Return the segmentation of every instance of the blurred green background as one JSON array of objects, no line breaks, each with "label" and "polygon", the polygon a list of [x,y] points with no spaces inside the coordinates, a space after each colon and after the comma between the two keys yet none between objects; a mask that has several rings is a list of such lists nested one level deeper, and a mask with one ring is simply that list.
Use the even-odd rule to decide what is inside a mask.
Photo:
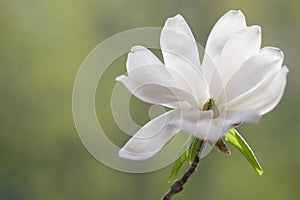
[{"label": "blurred green background", "polygon": [[[0,199],[25,200],[50,200],[87,199],[91,200],[118,199],[139,199],[148,200],[159,199],[169,187],[167,180],[171,167],[151,173],[143,174],[127,174],[110,169],[93,158],[82,144],[77,134],[72,117],[72,89],[77,70],[85,57],[97,44],[114,34],[131,28],[152,26],[161,28],[166,18],[179,13],[185,17],[191,27],[196,38],[201,44],[205,44],[209,31],[221,15],[231,9],[241,9],[247,17],[247,24],[261,24],[263,32],[263,46],[270,45],[280,47],[285,52],[285,64],[289,66],[288,85],[284,98],[276,109],[262,119],[258,125],[248,124],[239,129],[252,146],[263,166],[265,173],[262,177],[258,176],[245,159],[234,148],[231,156],[225,156],[214,151],[203,160],[197,173],[193,175],[182,193],[176,195],[174,199],[197,199],[248,200],[252,199],[293,200],[300,199],[299,183],[300,173],[300,166],[298,141],[300,141],[298,116],[300,97],[299,92],[300,78],[299,62],[300,32],[300,2],[295,0],[267,0],[263,1],[213,0],[208,1],[200,0],[133,1],[111,0],[88,1],[80,0],[49,0],[45,1],[33,0],[0,0],[0,62],[1,66],[0,79],[1,96],[0,101]],[[125,57],[121,57],[106,72],[105,78],[101,79],[97,94],[97,113],[106,116],[104,121],[100,122],[113,140],[120,145],[127,139],[113,121],[110,110],[110,98],[115,76],[125,73]],[[149,105],[133,100],[131,107],[133,118],[141,125],[148,121],[147,110]]]}]

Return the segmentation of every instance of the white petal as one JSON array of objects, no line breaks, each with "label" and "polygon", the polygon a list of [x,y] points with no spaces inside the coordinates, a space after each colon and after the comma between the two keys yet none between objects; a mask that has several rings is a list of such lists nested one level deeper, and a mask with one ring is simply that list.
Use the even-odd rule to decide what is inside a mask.
[{"label": "white petal", "polygon": [[174,108],[183,105],[179,102],[187,102],[191,106],[198,107],[198,104],[194,97],[187,92],[177,87],[177,83],[170,74],[168,70],[164,66],[158,65],[151,65],[147,66],[141,66],[134,69],[130,71],[128,77],[124,75],[117,77],[116,80],[122,82],[129,91],[138,98],[146,102],[153,104],[161,104],[170,107]]},{"label": "white petal", "polygon": [[197,44],[191,31],[189,27],[184,19],[181,15],[176,15],[176,16],[167,20],[163,29],[161,33],[161,37],[160,42],[163,55],[164,59],[165,66],[181,75],[185,81],[189,83],[189,88],[193,88],[195,91],[190,91],[195,96],[203,103],[208,99],[207,85],[200,68],[199,54]]},{"label": "white petal", "polygon": [[[160,116],[149,122],[136,133],[125,145],[119,152],[120,157],[133,160],[142,160],[147,159],[153,156],[176,134],[181,130],[186,131],[191,134],[196,134],[192,128],[190,133],[190,129],[189,125],[195,128],[199,126],[199,121],[210,121],[213,114],[209,111],[202,112],[198,110],[192,109],[188,110],[173,110],[166,113]],[[203,129],[207,129],[205,126]],[[206,125],[206,123],[203,124]]]},{"label": "white petal", "polygon": [[120,157],[133,160],[142,160],[147,159],[153,156],[176,134],[181,130],[207,141],[215,142],[220,138],[224,136],[233,125],[233,123],[244,121],[257,121],[257,113],[250,111],[237,111],[229,112],[216,119],[212,119],[213,114],[212,111],[201,111],[193,109],[187,110],[173,110],[166,113],[149,122],[136,133],[125,145],[119,152]]},{"label": "white petal", "polygon": [[288,68],[284,66],[277,71],[274,75],[272,74],[270,75],[254,89],[233,100],[227,104],[227,109],[232,110],[254,109],[259,111],[261,115],[265,114],[270,111],[278,104],[281,99],[283,95],[286,84],[286,76],[288,72]]},{"label": "white petal", "polygon": [[173,136],[179,132],[179,126],[168,125],[168,122],[178,115],[180,114],[179,110],[172,110],[154,119],[149,122],[136,133],[125,145],[119,152],[119,156],[126,159],[135,160],[144,160],[149,158],[156,154]]},{"label": "white petal", "polygon": [[173,58],[185,61],[191,63],[195,68],[200,66],[199,54],[196,41],[195,40],[190,28],[184,19],[181,15],[176,15],[175,17],[167,19],[161,33],[161,46],[164,56],[164,60],[166,65],[170,65],[170,67],[179,67],[181,70],[185,66],[180,66],[174,62]]},{"label": "white petal", "polygon": [[222,51],[218,68],[219,72],[222,76],[223,83],[226,84],[232,76],[240,67],[242,63],[252,56],[259,52],[261,43],[261,28],[258,26],[250,26],[252,27],[247,27],[239,31],[232,35],[226,43]]},{"label": "white petal", "polygon": [[[215,142],[219,139],[225,136],[226,133],[232,128],[236,126],[241,123],[246,122],[256,123],[260,118],[261,117],[258,111],[256,110],[242,110],[240,111],[230,111],[222,112],[218,118],[212,119],[208,124],[207,122],[203,120],[202,126],[200,131],[198,132],[196,136],[198,137],[214,143]],[[205,127],[207,127],[207,130],[205,130]],[[205,131],[204,133],[202,132]]]},{"label": "white petal", "polygon": [[174,126],[179,125],[180,125],[180,130],[195,136],[203,140],[214,142],[218,140],[219,138],[223,137],[226,132],[232,127],[232,124],[230,120],[230,122],[226,122],[227,118],[226,115],[220,115],[222,116],[214,119],[213,118],[213,113],[211,110],[207,111],[202,111],[191,108],[187,110],[183,110],[182,109],[180,118],[177,118],[169,122]]},{"label": "white petal", "polygon": [[121,76],[116,79],[122,82],[133,94],[142,100],[149,103],[159,104],[163,104],[167,106],[172,108],[182,106],[182,102],[178,104],[178,101],[184,101],[189,102],[189,104],[195,107],[199,107],[197,99],[192,93],[196,93],[195,89],[191,87],[187,80],[184,77],[173,70],[167,70],[157,57],[150,51],[144,47],[140,46],[134,46],[128,55],[127,64],[128,77],[126,76]]},{"label": "white petal", "polygon": [[146,65],[146,66],[153,65],[159,65],[163,66],[162,62],[150,51],[146,48],[142,46],[135,46],[131,48],[131,52],[128,53],[126,65],[128,74],[129,72],[139,67]]},{"label": "white petal", "polygon": [[219,139],[225,136],[226,133],[232,128],[244,122],[250,122],[254,123],[258,121],[259,120],[261,116],[259,112],[255,110],[243,110],[241,111],[230,111],[222,112],[218,118],[216,118],[209,120],[203,120],[198,122],[197,132],[195,135],[197,137],[213,143],[217,141]]},{"label": "white petal", "polygon": [[234,33],[246,27],[246,23],[245,18],[242,12],[240,11],[230,10],[219,19],[211,31],[207,40],[207,42],[205,48],[205,53],[202,67],[206,77],[210,80],[211,76],[213,72],[213,68],[217,66],[218,65],[222,50],[223,50],[224,46],[227,41],[232,35]]},{"label": "white petal", "polygon": [[275,73],[281,68],[283,61],[284,57],[283,53],[279,49],[272,47],[266,47],[261,49],[259,53],[252,57],[242,64],[242,65],[232,77],[225,87],[226,97],[226,101],[229,102],[238,97],[249,91],[254,89],[262,82],[268,77]]},{"label": "white petal", "polygon": [[217,123],[218,121],[217,119],[213,119],[213,113],[211,110],[207,111],[201,111],[193,109],[188,109],[190,110],[181,113],[181,117],[180,121],[175,121],[171,123],[178,124],[180,124],[180,130],[181,130],[197,137],[203,140],[214,142],[218,140],[225,130],[224,131],[225,126],[219,126],[223,124],[219,123]]},{"label": "white petal", "polygon": [[254,123],[258,122],[261,117],[261,115],[259,111],[257,110],[240,110],[236,111],[228,111],[224,112],[220,118],[224,117],[226,119],[224,122],[225,126],[226,125],[234,126],[235,124],[244,123]]}]

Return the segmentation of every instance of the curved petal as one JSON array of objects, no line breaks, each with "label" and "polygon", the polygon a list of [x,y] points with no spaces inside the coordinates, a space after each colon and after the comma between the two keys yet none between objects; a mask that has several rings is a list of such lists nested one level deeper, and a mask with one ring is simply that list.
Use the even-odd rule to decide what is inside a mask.
[{"label": "curved petal", "polygon": [[217,22],[211,31],[207,40],[207,42],[205,48],[205,52],[202,67],[206,78],[210,79],[215,67],[218,65],[222,50],[223,50],[225,44],[230,37],[236,32],[246,27],[246,24],[245,17],[241,11],[230,10],[221,17]]},{"label": "curved petal", "polygon": [[[176,134],[181,130],[185,130],[188,126],[187,124],[191,124],[194,128],[199,126],[199,121],[210,121],[213,112],[209,111],[200,112],[194,109],[182,110],[177,109],[168,112],[160,116],[149,122],[136,133],[125,145],[119,152],[119,156],[123,158],[134,160],[142,160],[147,159],[153,156]],[[193,134],[195,130],[191,130],[193,131],[187,133]]]},{"label": "curved petal", "polygon": [[225,87],[226,101],[229,102],[238,97],[251,90],[257,86],[266,79],[266,78],[280,69],[282,65],[284,57],[283,52],[276,48],[272,47],[266,47],[262,49],[261,48],[260,52],[255,55],[242,64],[242,65],[232,77],[229,81]]},{"label": "curved petal", "polygon": [[160,43],[164,57],[165,64],[171,67],[177,68],[180,70],[186,70],[184,65],[182,66],[173,60],[180,60],[180,63],[184,61],[190,63],[192,67],[199,67],[200,65],[199,54],[196,41],[195,41],[194,37],[190,28],[182,16],[178,14],[175,17],[167,19],[161,33]]},{"label": "curved petal", "polygon": [[119,152],[120,157],[132,160],[144,160],[153,156],[175,135],[181,130],[207,141],[215,142],[226,134],[229,129],[233,127],[233,123],[243,121],[257,121],[257,113],[250,111],[234,111],[224,114],[220,118],[212,119],[213,114],[212,111],[201,111],[193,109],[189,109],[187,110],[173,110],[163,114],[149,122],[136,133],[124,146]]},{"label": "curved petal", "polygon": [[238,125],[242,123],[257,123],[261,117],[260,111],[252,109],[250,110],[245,110],[231,111],[227,111],[222,114],[224,116],[220,116],[220,118],[224,117],[226,119],[224,123],[226,125],[230,125],[231,127],[229,128],[231,128]]},{"label": "curved petal", "polygon": [[179,87],[177,83],[170,74],[168,70],[164,66],[160,65],[146,65],[138,67],[130,71],[128,76],[123,75],[119,76],[116,80],[121,82],[132,94],[143,101],[153,104],[161,104],[173,108],[178,108],[183,105],[179,102],[185,102],[189,104],[189,106],[198,107],[198,104],[195,98],[187,92]]},{"label": "curved petal", "polygon": [[128,73],[138,67],[145,66],[143,65],[149,66],[154,65],[159,66],[159,65],[163,66],[162,62],[150,51],[146,48],[142,46],[133,46],[127,56],[126,66],[127,70]]},{"label": "curved petal", "polygon": [[261,116],[259,112],[256,110],[240,110],[238,111],[230,111],[222,112],[219,117],[209,120],[211,121],[205,120],[199,121],[199,125],[196,136],[207,141],[209,141],[212,143],[216,142],[219,139],[225,136],[226,133],[232,128],[244,122],[248,122],[255,123],[259,120]]},{"label": "curved petal", "polygon": [[[231,113],[227,115],[223,113],[217,118],[213,118],[214,114],[212,110],[204,111],[198,110],[191,108],[187,110],[182,110],[180,114],[180,118],[176,118],[168,123],[171,125],[176,126],[180,125],[180,130],[195,136],[203,140],[212,142],[216,142],[220,138],[224,136],[227,132],[233,125],[236,118],[233,117],[237,115],[231,114]],[[241,120],[245,120],[244,116]]]},{"label": "curved petal", "polygon": [[183,77],[188,84],[189,82],[189,88],[193,88],[195,90],[191,91],[203,104],[208,98],[207,85],[203,75],[200,69],[200,65],[199,54],[197,44],[191,31],[188,25],[184,19],[181,15],[176,15],[176,16],[167,20],[161,33],[160,43],[162,52],[164,59],[165,66],[169,69],[176,72]]},{"label": "curved petal", "polygon": [[226,106],[228,110],[233,110],[254,109],[259,110],[260,114],[263,115],[270,111],[278,104],[281,99],[283,95],[286,84],[286,76],[288,72],[288,68],[285,66],[277,70],[276,74],[271,74],[262,82],[256,87],[250,91],[238,97],[230,102]]},{"label": "curved petal", "polygon": [[168,70],[153,53],[144,47],[140,46],[133,46],[131,51],[128,55],[126,66],[127,66],[128,76],[120,76],[115,80],[122,82],[127,88],[131,92],[140,99],[146,102],[150,103],[159,104],[163,104],[169,107],[176,108],[183,105],[177,102],[181,101],[186,101],[191,105],[195,107],[199,107],[198,103],[197,98],[192,95],[196,93],[196,90],[190,86],[188,82],[184,77],[173,70]]},{"label": "curved petal", "polygon": [[148,103],[154,104],[158,104],[166,106],[172,108],[180,108],[193,107],[197,107],[198,105],[194,98],[188,93],[180,89],[155,83],[147,82],[139,83],[134,79],[129,78],[123,75],[119,77],[116,80],[122,82],[127,89],[135,96],[141,100]]},{"label": "curved petal", "polygon": [[178,115],[179,115],[179,110],[172,110],[154,119],[149,122],[138,131],[124,146],[119,152],[119,156],[126,159],[135,160],[144,160],[149,158],[156,154],[173,136],[179,132],[179,127],[177,126],[168,125],[168,122]]},{"label": "curved petal", "polygon": [[180,124],[180,130],[181,130],[197,137],[203,140],[213,142],[217,141],[221,136],[225,132],[227,132],[227,127],[221,125],[224,125],[220,123],[219,124],[219,119],[213,119],[213,115],[214,115],[212,110],[206,111],[202,111],[190,109],[186,112],[182,112],[180,121],[175,121],[172,123],[179,124]]},{"label": "curved petal", "polygon": [[223,76],[222,77],[223,82],[225,85],[232,76],[240,67],[242,63],[252,56],[259,52],[261,43],[261,28],[258,26],[251,26],[243,29],[239,31],[232,35],[226,43],[222,51],[218,68],[219,73]]},{"label": "curved petal", "polygon": [[188,83],[186,78],[184,77],[179,73],[174,70],[170,69],[166,70],[165,66],[161,62],[153,53],[146,48],[142,46],[135,46],[131,48],[131,52],[128,53],[126,65],[128,74],[129,76],[133,76],[133,74],[138,74],[142,77],[140,81],[149,80],[157,80],[154,82],[170,82],[170,79],[173,79],[173,83],[174,85],[176,81],[176,85],[180,88],[188,88],[187,91],[188,93],[191,89]]}]

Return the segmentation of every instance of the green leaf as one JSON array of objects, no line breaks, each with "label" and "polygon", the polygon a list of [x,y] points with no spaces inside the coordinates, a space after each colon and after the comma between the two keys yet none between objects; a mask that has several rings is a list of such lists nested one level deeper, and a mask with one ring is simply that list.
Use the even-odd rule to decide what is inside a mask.
[{"label": "green leaf", "polygon": [[193,164],[192,163],[197,153],[198,148],[200,144],[201,140],[195,137],[194,138],[194,139],[190,147],[189,162],[189,164]]},{"label": "green leaf", "polygon": [[258,161],[254,153],[243,137],[239,134],[237,130],[233,128],[225,135],[225,141],[231,144],[239,150],[249,162],[258,174],[261,175],[263,174],[263,170]]},{"label": "green leaf", "polygon": [[192,145],[195,139],[195,137],[194,136],[190,136],[185,143],[180,149],[178,153],[177,158],[173,165],[172,169],[168,182],[171,183],[173,181],[177,174],[179,170],[183,164],[187,159],[189,157],[191,145]]}]

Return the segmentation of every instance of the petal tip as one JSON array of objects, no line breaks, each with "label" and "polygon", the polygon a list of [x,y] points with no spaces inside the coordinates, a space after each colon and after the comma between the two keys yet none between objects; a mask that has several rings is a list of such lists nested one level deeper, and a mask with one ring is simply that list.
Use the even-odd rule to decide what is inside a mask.
[{"label": "petal tip", "polygon": [[225,15],[229,15],[230,17],[230,15],[234,17],[242,17],[243,20],[245,20],[245,17],[242,11],[240,10],[232,10],[228,11]]},{"label": "petal tip", "polygon": [[124,153],[123,149],[120,149],[118,153],[119,157],[124,158]]},{"label": "petal tip", "polygon": [[183,16],[179,14],[177,14],[173,17],[167,18],[171,20],[183,19]]},{"label": "petal tip", "polygon": [[281,58],[284,58],[284,53],[281,49],[277,48],[277,50],[279,53]]},{"label": "petal tip", "polygon": [[119,82],[122,82],[122,79],[126,76],[123,75],[121,75],[115,78],[115,80]]},{"label": "petal tip", "polygon": [[118,154],[120,158],[134,161],[141,161],[146,160],[152,157],[156,152],[155,153],[149,152],[151,153],[137,153],[128,151],[124,149],[124,146],[123,148],[119,150]]},{"label": "petal tip", "polygon": [[273,50],[277,53],[280,58],[283,58],[284,56],[284,54],[282,50],[276,47],[273,47]]},{"label": "petal tip", "polygon": [[134,46],[133,46],[130,51],[131,53],[135,53],[137,51],[144,50],[145,48],[145,47],[138,45]]},{"label": "petal tip", "polygon": [[236,14],[234,15],[241,14],[242,14],[242,11],[240,10],[230,10],[229,13]]},{"label": "petal tip", "polygon": [[166,20],[165,25],[165,27],[172,27],[180,25],[184,23],[185,23],[185,21],[182,15],[178,14],[173,17],[170,17]]},{"label": "petal tip", "polygon": [[133,155],[129,152],[125,150],[124,151],[124,146],[123,148],[119,150],[118,154],[120,158],[131,160],[136,160],[136,157],[132,156]]},{"label": "petal tip", "polygon": [[137,158],[139,157],[134,156],[129,152],[128,152],[122,148],[122,149],[119,150],[118,154],[120,158],[130,160],[141,160]]},{"label": "petal tip", "polygon": [[282,69],[286,74],[290,71],[289,70],[287,66],[283,66]]},{"label": "petal tip", "polygon": [[276,47],[268,46],[263,48],[262,47],[261,51],[266,53],[266,54],[270,56],[272,55],[273,56],[277,56],[275,57],[279,60],[283,60],[284,58],[284,54],[282,50]]},{"label": "petal tip", "polygon": [[253,25],[248,27],[256,34],[261,34],[262,30],[261,32],[261,27],[258,25]]}]

